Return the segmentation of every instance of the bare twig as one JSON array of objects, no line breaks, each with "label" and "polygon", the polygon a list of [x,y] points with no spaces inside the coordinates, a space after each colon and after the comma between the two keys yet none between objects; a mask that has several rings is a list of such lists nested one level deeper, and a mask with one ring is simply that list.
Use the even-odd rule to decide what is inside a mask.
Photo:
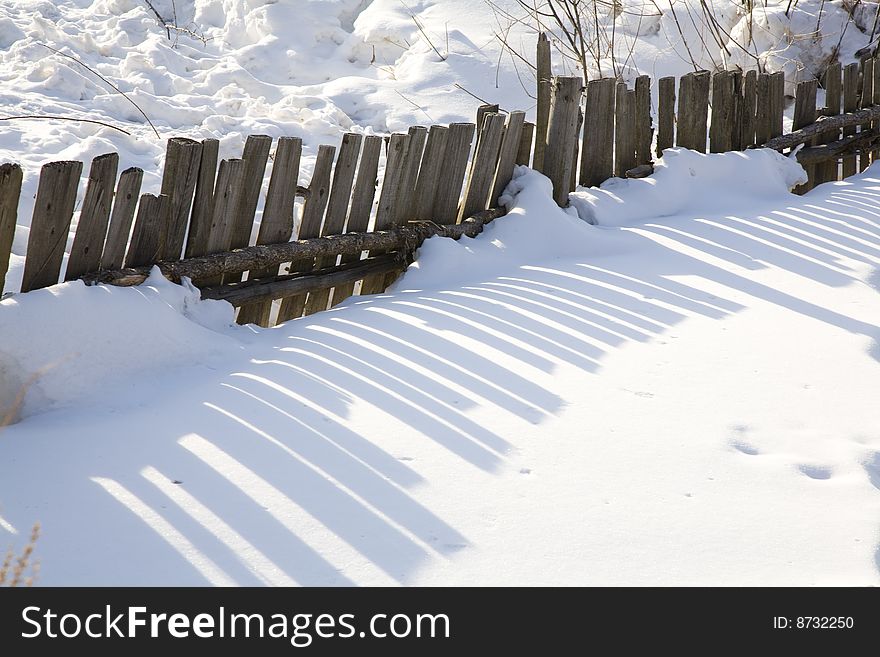
[{"label": "bare twig", "polygon": [[19,115],[15,116],[0,117],[0,121],[5,121],[23,119],[33,119],[56,120],[80,122],[96,124],[116,130],[125,134],[131,136],[131,133],[117,126],[101,121],[90,119],[80,118],[49,115]]},{"label": "bare twig", "polygon": [[161,135],[145,113],[138,104],[133,101],[128,95],[111,82],[104,76],[78,58],[56,49],[43,43],[38,44],[57,54],[67,58],[79,64],[98,77],[114,90],[121,95],[133,105],[144,118],[153,130],[157,138],[161,139]]}]

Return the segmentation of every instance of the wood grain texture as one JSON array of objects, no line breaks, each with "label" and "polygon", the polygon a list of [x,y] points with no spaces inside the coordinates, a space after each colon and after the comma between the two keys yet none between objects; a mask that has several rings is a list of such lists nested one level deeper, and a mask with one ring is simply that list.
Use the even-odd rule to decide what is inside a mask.
[{"label": "wood grain texture", "polygon": [[199,172],[202,144],[191,139],[176,137],[168,140],[160,194],[168,196],[170,200],[170,216],[163,249],[166,259],[177,259],[181,257],[186,237],[192,204]]},{"label": "wood grain texture", "polygon": [[458,216],[459,221],[481,210],[486,209],[492,190],[493,181],[497,165],[505,121],[502,115],[496,113],[486,115],[470,169],[467,182],[465,186],[464,197]]},{"label": "wood grain texture", "polygon": [[136,267],[154,264],[164,259],[164,251],[167,233],[170,223],[171,201],[170,197],[164,194],[157,196],[150,194],[143,194],[140,200],[130,247],[126,256],[125,267]]},{"label": "wood grain texture", "polygon": [[586,96],[586,107],[583,134],[582,156],[580,164],[580,184],[588,187],[597,186],[614,175],[613,161],[616,80],[611,78],[588,81]]},{"label": "wood grain texture", "polygon": [[676,145],[705,153],[706,149],[706,134],[707,130],[710,75],[706,70],[687,74],[680,79],[677,125]]},{"label": "wood grain texture", "polygon": [[556,77],[553,82],[550,117],[548,127],[543,171],[553,184],[553,196],[558,205],[563,206],[567,205],[572,171],[572,146],[577,140],[577,122],[583,83],[581,77]]},{"label": "wood grain texture", "polygon": [[524,122],[521,133],[521,139],[516,158],[516,165],[522,165],[529,166],[531,160],[531,156],[535,132],[535,124],[530,122]]},{"label": "wood grain texture", "polygon": [[214,193],[217,174],[219,154],[219,141],[215,139],[204,139],[202,143],[198,176],[194,196],[191,217],[185,249],[185,258],[207,254],[208,235],[211,231],[214,205]]},{"label": "wood grain texture", "polygon": [[21,290],[23,292],[46,287],[58,283],[61,266],[77,195],[83,164],[77,161],[61,161],[45,164],[41,170],[30,229]]},{"label": "wood grain texture", "polygon": [[[858,64],[854,63],[846,66],[844,70],[843,81],[843,109],[844,113],[853,113],[858,107],[858,85],[859,69]],[[846,178],[855,174],[857,170],[857,155],[846,155],[842,161],[842,178]],[[843,127],[843,137],[854,135],[857,129],[855,125]]]},{"label": "wood grain texture", "polygon": [[627,89],[626,84],[620,81],[616,88],[615,125],[615,143],[614,150],[615,154],[614,173],[616,177],[625,177],[627,171],[636,166],[635,149],[635,92]]},{"label": "wood grain texture", "polygon": [[[334,169],[330,195],[324,221],[321,232],[323,236],[340,234],[344,231],[363,135],[346,133],[342,139],[338,157]],[[327,288],[310,291],[305,306],[305,314],[309,315],[328,308],[331,288]],[[338,255],[319,257],[316,262],[316,270],[336,266]]]},{"label": "wood grain texture", "polygon": [[438,223],[445,224],[453,223],[457,219],[460,196],[463,185],[476,126],[472,123],[454,123],[449,125],[449,132],[444,158],[444,162],[436,190],[432,220]]},{"label": "wood grain texture", "polygon": [[246,141],[242,157],[243,165],[241,180],[242,188],[238,197],[238,204],[234,214],[230,239],[230,248],[242,248],[250,243],[254,220],[272,141],[271,137],[264,135],[249,135]]},{"label": "wood grain texture", "polygon": [[[378,164],[381,153],[382,137],[368,136],[365,139],[356,177],[353,194],[345,231],[358,233],[366,231],[368,227],[377,184],[377,176]],[[355,281],[347,281],[336,286],[332,296],[331,302],[334,306],[352,295],[354,288]],[[361,258],[363,254],[359,251],[352,253],[343,253],[340,260],[344,264],[354,262]]]},{"label": "wood grain texture", "polygon": [[[302,152],[302,143],[301,138],[283,137],[278,140],[264,209],[256,243],[261,244],[283,243],[289,241],[293,232],[296,191]],[[246,304],[239,311],[237,318],[239,324],[253,323],[267,328],[270,322],[271,302]],[[249,272],[248,278],[259,278],[278,274],[278,265],[272,270],[256,270]]]},{"label": "wood grain texture", "polygon": [[430,128],[416,184],[413,215],[415,220],[430,220],[433,213],[434,200],[440,175],[442,170],[449,130],[446,126],[435,125]]},{"label": "wood grain texture", "polygon": [[[333,163],[337,147],[326,145],[320,145],[318,151],[315,166],[309,186],[309,193],[303,205],[303,212],[298,234],[299,239],[319,238],[324,214],[329,198]],[[306,299],[305,294],[284,298],[279,311],[278,320],[280,322],[302,316]],[[314,259],[308,258],[290,262],[289,273],[308,271],[314,268]]]},{"label": "wood grain texture", "polygon": [[109,226],[98,269],[112,269],[122,267],[131,232],[143,178],[143,169],[134,167],[124,170],[119,178],[113,203]]},{"label": "wood grain texture", "polygon": [[[834,63],[826,69],[825,78],[825,107],[821,113],[825,116],[835,116],[841,114],[842,88],[842,71],[840,63]],[[816,168],[816,183],[820,184],[824,182],[836,181],[839,176],[839,160],[835,158],[824,162]],[[840,130],[828,132],[818,139],[819,144],[828,144],[838,141],[841,136]]]},{"label": "wood grain texture", "polygon": [[550,43],[548,36],[544,33],[540,33],[537,42],[536,61],[537,96],[536,127],[534,156],[532,166],[535,170],[544,172],[544,161],[551,103],[552,77]]},{"label": "wood grain texture", "polygon": [[65,281],[75,280],[85,273],[98,270],[108,228],[119,159],[118,153],[109,153],[94,158],[91,164],[87,185],[65,274]]},{"label": "wood grain texture", "polygon": [[637,165],[647,164],[652,161],[651,146],[653,139],[651,104],[651,80],[649,76],[643,75],[637,78],[635,84],[635,157]]},{"label": "wood grain texture", "polygon": [[6,276],[8,269],[17,220],[17,213],[23,176],[22,168],[17,164],[5,163],[0,166],[0,297],[3,294]]},{"label": "wood grain texture", "polygon": [[658,82],[658,128],[656,153],[659,158],[665,149],[674,147],[675,141],[675,127],[676,81],[674,77],[669,76],[661,78]]},{"label": "wood grain texture", "polygon": [[490,195],[485,207],[497,207],[499,197],[507,186],[512,178],[518,152],[522,139],[522,134],[524,123],[525,113],[521,111],[512,111],[508,116],[498,157],[498,162]]}]

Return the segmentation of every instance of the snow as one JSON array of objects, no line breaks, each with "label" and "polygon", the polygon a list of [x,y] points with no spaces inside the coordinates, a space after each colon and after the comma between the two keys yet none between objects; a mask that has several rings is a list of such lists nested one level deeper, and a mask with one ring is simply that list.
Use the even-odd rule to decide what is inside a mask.
[{"label": "snow", "polygon": [[[880,173],[876,167],[845,183],[826,185],[799,199],[782,190],[734,213],[680,214],[606,226],[613,209],[598,212],[595,227],[553,206],[544,177],[521,167],[508,195],[514,209],[475,239],[427,241],[415,266],[387,294],[351,299],[336,309],[268,330],[231,325],[231,309],[154,277],[139,289],[86,288],[74,282],[2,301],[3,335],[10,335],[24,373],[55,360],[32,385],[24,420],[3,432],[0,516],[19,533],[39,517],[43,584],[398,584],[454,585],[467,584],[878,584],[880,422],[871,409],[878,394],[878,228]],[[27,350],[28,317],[47,318],[50,301],[55,317],[86,317]],[[688,172],[671,166],[655,181],[658,194],[680,191]],[[710,155],[705,169],[743,168],[725,155]],[[710,197],[728,184],[723,177],[701,191]]]},{"label": "snow", "polygon": [[[880,164],[844,182],[823,185],[802,197],[788,193],[804,176],[798,163],[767,150],[706,155],[671,148],[647,180],[617,180],[572,194],[572,208],[559,210],[544,176],[520,166],[503,199],[511,210],[474,239],[428,239],[405,275],[385,294],[352,298],[332,310],[269,329],[234,324],[232,308],[154,274],[138,288],[87,287],[74,281],[0,300],[0,408],[26,393],[17,421],[0,431],[0,547],[21,546],[35,520],[43,526],[36,550],[43,585],[682,585],[877,585],[880,581],[880,416],[874,410],[880,389]],[[132,132],[67,122],[10,120],[0,136],[0,159],[21,162],[26,178],[7,290],[18,290],[38,167],[51,159],[84,159],[115,149],[124,165],[145,168],[145,192],[157,192],[164,146],[131,104],[78,64],[45,50],[40,42],[78,57],[130,95],[149,115],[162,135],[221,138],[221,156],[237,156],[248,133],[304,137],[306,183],[318,143],[336,143],[344,130],[381,134],[415,124],[470,119],[478,102],[454,84],[508,108],[534,109],[518,80],[533,84],[492,33],[509,27],[488,5],[469,1],[175,0],[179,24],[208,39],[204,43],[180,32],[169,40],[143,3],[132,0],[10,1],[0,9],[0,92],[5,114],[87,115]],[[819,3],[801,0],[787,24],[777,2],[763,9],[761,56],[772,71],[797,58],[808,68],[826,57],[840,34],[778,44],[814,21]],[[620,43],[642,34],[622,73],[678,74],[688,71],[669,13],[656,18],[622,18]],[[722,25],[735,36],[746,18],[733,5],[714,0]],[[844,64],[869,36],[851,27],[840,44]],[[524,26],[512,26],[507,38],[528,53],[535,41]],[[829,1],[823,13],[833,27],[843,6]],[[723,51],[710,45],[696,54],[707,65]],[[681,17],[700,3],[675,2]],[[153,2],[170,16],[171,2]]]}]

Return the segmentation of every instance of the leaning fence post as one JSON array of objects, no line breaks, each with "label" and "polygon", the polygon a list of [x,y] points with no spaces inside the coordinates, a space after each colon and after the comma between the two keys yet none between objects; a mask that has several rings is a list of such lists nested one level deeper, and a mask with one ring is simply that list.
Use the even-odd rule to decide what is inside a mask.
[{"label": "leaning fence post", "polygon": [[572,144],[577,140],[577,121],[583,82],[581,77],[555,77],[552,86],[551,106],[545,150],[544,172],[553,184],[553,196],[558,205],[563,206],[567,205],[572,169]]},{"label": "leaning fence post", "polygon": [[[545,149],[551,101],[551,64],[550,43],[546,33],[541,33],[538,38],[536,55],[537,95],[537,116],[535,146],[532,167],[538,171],[544,171]],[[480,129],[480,124],[476,127]]]}]

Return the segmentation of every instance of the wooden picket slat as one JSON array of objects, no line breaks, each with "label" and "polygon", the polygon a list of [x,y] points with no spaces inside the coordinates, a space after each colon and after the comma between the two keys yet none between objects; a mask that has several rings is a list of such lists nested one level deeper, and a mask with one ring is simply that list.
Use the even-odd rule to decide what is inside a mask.
[{"label": "wooden picket slat", "polygon": [[494,176],[494,180],[489,198],[486,204],[488,208],[497,206],[499,198],[509,183],[512,177],[519,147],[521,143],[522,130],[524,123],[525,113],[521,111],[512,111],[508,116],[498,157],[498,161]]},{"label": "wooden picket slat", "polygon": [[143,178],[143,170],[135,167],[124,170],[119,178],[114,199],[106,238],[99,264],[99,269],[115,269],[122,266],[132,230],[133,223]]},{"label": "wooden picket slat", "polygon": [[83,163],[76,161],[60,161],[48,163],[42,167],[30,229],[21,289],[24,292],[57,284],[77,195]]},{"label": "wooden picket slat", "polygon": [[[386,166],[375,219],[374,230],[386,230],[395,226],[397,219],[396,207],[401,194],[401,184],[405,174],[407,153],[410,139],[409,134],[392,134],[387,144]],[[375,294],[384,291],[385,275],[381,274],[367,277],[362,282],[361,294]],[[373,256],[382,255],[379,251],[373,251],[368,254]]]},{"label": "wooden picket slat", "polygon": [[[314,169],[303,208],[302,216],[298,234],[298,239],[307,239],[319,236],[323,217],[328,202],[333,164],[336,151],[336,146],[322,145],[319,147]],[[285,298],[281,305],[278,317],[278,322],[282,322],[302,316],[306,298],[305,293]],[[314,265],[314,259],[291,262],[288,273],[292,273],[311,270]]]},{"label": "wooden picket slat", "polygon": [[486,114],[469,173],[464,193],[464,197],[457,219],[457,223],[477,212],[486,209],[489,198],[492,193],[493,180],[497,165],[505,121],[504,116],[497,114]]},{"label": "wooden picket slat", "polygon": [[652,161],[651,148],[653,137],[651,106],[651,80],[649,76],[643,75],[637,78],[635,84],[635,157],[636,165],[648,164]]},{"label": "wooden picket slat", "polygon": [[[321,231],[322,236],[341,234],[344,229],[363,135],[347,133],[343,136],[333,175],[330,194],[323,225]],[[305,307],[306,315],[327,309],[332,288],[309,292]],[[317,258],[316,270],[337,265],[337,256]]]},{"label": "wooden picket slat", "polygon": [[234,249],[249,246],[255,215],[272,141],[271,137],[264,135],[249,135],[246,141],[242,156],[243,166],[241,183],[242,187],[238,201],[238,206],[233,219],[230,241],[230,248]]},{"label": "wooden picket slat", "polygon": [[496,114],[500,112],[500,106],[497,104],[483,104],[477,108],[475,124],[477,127],[476,141],[475,148],[476,149],[480,141],[482,133],[482,129],[486,115],[491,114]]},{"label": "wooden picket slat", "polygon": [[[825,93],[826,105],[823,111],[824,116],[835,116],[840,114],[841,110],[842,89],[841,68],[840,63],[833,63],[825,72]],[[824,182],[837,181],[839,174],[839,160],[835,158],[819,164],[816,168],[816,185]],[[827,132],[819,141],[825,144],[832,143],[840,139],[840,130]]]},{"label": "wooden picket slat", "polygon": [[554,199],[560,207],[567,205],[570,188],[572,165],[571,148],[577,137],[577,122],[583,83],[581,77],[555,77],[553,81],[550,117],[548,127],[543,172],[552,182]]},{"label": "wooden picket slat", "polygon": [[544,172],[544,163],[546,144],[550,113],[552,82],[550,43],[548,36],[542,32],[539,36],[537,44],[536,61],[537,91],[537,116],[534,154],[532,168],[538,171]]},{"label": "wooden picket slat", "polygon": [[[880,105],[880,57],[875,57],[873,63],[873,81],[872,85],[873,93],[873,105]],[[870,155],[872,163],[880,160],[880,145],[872,149]],[[880,130],[880,121],[873,121],[870,128],[875,131]]]},{"label": "wooden picket slat", "polygon": [[420,220],[431,220],[438,181],[440,176],[448,138],[449,130],[446,126],[434,125],[430,129],[416,184],[413,215],[413,219]]},{"label": "wooden picket slat", "polygon": [[783,71],[780,71],[775,73],[771,74],[769,81],[770,89],[769,102],[770,139],[782,135],[783,131],[783,121],[785,102],[785,80]]},{"label": "wooden picket slat", "polygon": [[215,188],[211,220],[211,227],[207,235],[207,240],[204,251],[204,255],[230,250],[233,223],[237,210],[242,189],[241,183],[244,167],[243,159],[225,159],[220,162]]},{"label": "wooden picket slat", "polygon": [[582,153],[579,182],[583,186],[588,187],[597,186],[614,175],[613,160],[616,80],[612,78],[590,80],[587,85],[585,119],[584,124]]},{"label": "wooden picket slat", "polygon": [[740,147],[744,149],[756,144],[756,114],[757,92],[757,73],[754,69],[746,72],[743,83],[742,119],[740,137]]},{"label": "wooden picket slat", "polygon": [[98,271],[108,227],[119,159],[118,153],[108,153],[92,159],[86,190],[74,239],[69,256],[65,276],[66,281],[78,279],[82,274]]},{"label": "wooden picket slat", "polygon": [[[854,63],[846,66],[844,70],[843,83],[843,112],[847,113],[855,111],[858,107],[858,79],[859,75],[858,64]],[[842,161],[842,177],[846,178],[855,174],[857,169],[857,155],[845,155]],[[856,126],[851,126],[843,129],[843,138],[855,134],[856,134]]]},{"label": "wooden picket slat", "polygon": [[734,117],[733,81],[732,72],[726,71],[719,71],[712,76],[712,92],[711,121],[709,130],[710,152],[715,153],[729,152],[732,148],[731,140]]},{"label": "wooden picket slat", "polygon": [[[257,239],[257,244],[274,244],[288,242],[293,234],[296,191],[302,151],[302,142],[300,138],[283,137],[278,140],[264,209]],[[269,326],[272,303],[269,301],[243,305],[240,309],[236,320],[241,324],[252,323],[265,327]],[[253,270],[249,272],[249,279],[277,275],[278,267],[269,270]]]},{"label": "wooden picket slat", "polygon": [[742,137],[744,114],[743,81],[742,71],[738,70],[731,71],[732,91],[732,122],[730,127],[731,133],[730,141],[731,143],[731,150],[738,151],[744,148]]},{"label": "wooden picket slat", "polygon": [[[377,136],[367,136],[365,139],[353,191],[346,228],[346,232],[363,232],[367,230],[376,190],[378,165],[383,139]],[[351,281],[335,287],[332,298],[331,303],[336,305],[353,294],[355,282]],[[342,256],[342,264],[352,263],[360,259],[361,253]]]},{"label": "wooden picket slat", "polygon": [[627,89],[625,82],[618,82],[616,89],[614,155],[614,175],[621,178],[625,177],[627,171],[636,166],[635,151],[635,92]]},{"label": "wooden picket slat", "polygon": [[207,254],[208,236],[212,229],[212,224],[214,205],[214,191],[217,173],[219,154],[219,139],[206,139],[201,142],[202,147],[197,181],[192,208],[192,212],[185,249],[185,258],[201,256]]},{"label": "wooden picket slat", "polygon": [[404,178],[407,151],[410,138],[408,134],[394,133],[386,143],[386,164],[375,220],[375,230],[382,230],[390,227],[395,224],[397,206],[401,190],[401,184]]},{"label": "wooden picket slat", "polygon": [[408,140],[406,156],[402,166],[403,167],[398,195],[398,202],[394,209],[394,225],[399,225],[412,219],[415,211],[416,197],[416,187],[419,170],[425,147],[428,134],[428,128],[421,126],[413,126],[408,131]]},{"label": "wooden picket slat", "polygon": [[5,163],[0,166],[0,297],[4,293],[5,279],[8,269],[17,220],[17,214],[23,176],[22,168],[17,164]]},{"label": "wooden picket slat", "polygon": [[658,82],[658,127],[656,153],[658,157],[662,157],[663,151],[674,146],[675,140],[675,125],[676,81],[674,77],[669,76],[661,78]]},{"label": "wooden picket slat", "polygon": [[[577,119],[574,136],[571,146],[571,152],[572,162],[570,170],[570,176],[569,193],[576,190],[579,170],[578,166],[579,162],[582,129],[584,121],[584,112],[579,106],[577,115]],[[583,95],[583,87],[581,92]]]},{"label": "wooden picket slat", "polygon": [[475,125],[471,123],[452,123],[449,127],[449,132],[440,177],[437,183],[432,220],[439,224],[449,224],[454,223],[457,217],[460,197],[475,131]]},{"label": "wooden picket slat", "polygon": [[522,165],[529,166],[531,157],[535,132],[535,124],[530,122],[524,122],[521,133],[521,139],[515,162],[518,165]]},{"label": "wooden picket slat", "polygon": [[[817,85],[818,81],[814,79],[801,82],[797,85],[792,129],[797,130],[813,123],[817,119],[816,105]],[[808,182],[795,188],[794,193],[801,194],[805,193],[813,187],[815,181],[816,165],[807,164],[804,168],[808,176]]]},{"label": "wooden picket slat", "polygon": [[[862,63],[862,82],[860,102],[860,108],[866,108],[871,107],[873,103],[874,59],[865,59]],[[859,158],[859,172],[864,171],[870,164],[870,151],[862,148]],[[866,132],[870,127],[870,123],[859,127],[859,132]]]},{"label": "wooden picket slat", "polygon": [[170,218],[163,251],[164,257],[171,260],[179,259],[183,250],[194,193],[198,176],[202,147],[200,143],[191,139],[176,137],[168,140],[160,194],[170,197]]},{"label": "wooden picket slat", "polygon": [[769,141],[771,131],[770,108],[771,86],[770,75],[766,73],[759,73],[757,77],[756,88],[756,108],[755,139],[756,145],[762,145]]},{"label": "wooden picket slat", "polygon": [[170,223],[171,199],[168,195],[162,194],[158,196],[150,194],[145,194],[141,196],[131,242],[125,261],[125,267],[135,267],[153,264],[163,259],[164,255],[165,242]]},{"label": "wooden picket slat", "polygon": [[710,74],[706,70],[687,74],[680,79],[677,124],[676,145],[705,153],[706,149],[706,133],[707,129]]}]

